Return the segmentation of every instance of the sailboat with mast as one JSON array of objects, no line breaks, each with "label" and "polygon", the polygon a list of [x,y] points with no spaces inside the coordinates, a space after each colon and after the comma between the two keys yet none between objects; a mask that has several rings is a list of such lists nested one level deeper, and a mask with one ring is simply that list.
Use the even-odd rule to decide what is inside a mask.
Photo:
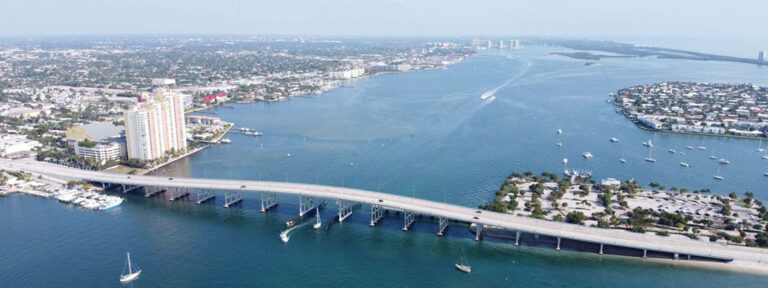
[{"label": "sailboat with mast", "polygon": [[322,224],[319,212],[319,208],[316,208],[316,222],[313,227],[314,230],[319,230],[317,229],[321,228]]},{"label": "sailboat with mast", "polygon": [[624,152],[622,149],[622,155],[620,159],[618,160],[622,163],[626,163],[628,161],[625,159]]},{"label": "sailboat with mast", "polygon": [[720,174],[720,167],[718,167],[717,174],[713,176],[714,179],[719,180],[724,180],[724,176],[723,178]]},{"label": "sailboat with mast", "polygon": [[655,160],[657,159],[653,158],[652,154],[653,146],[648,146],[650,147],[649,152],[649,157],[645,158],[645,161],[649,162],[654,163],[657,161]]},{"label": "sailboat with mast", "polygon": [[[142,271],[142,270],[139,269],[134,271],[131,261],[129,252],[128,254],[127,252],[127,263],[128,273],[126,274],[122,274],[120,278],[120,282],[124,283],[132,281],[138,278]],[[124,271],[125,273],[125,267],[124,269],[123,273]]]}]

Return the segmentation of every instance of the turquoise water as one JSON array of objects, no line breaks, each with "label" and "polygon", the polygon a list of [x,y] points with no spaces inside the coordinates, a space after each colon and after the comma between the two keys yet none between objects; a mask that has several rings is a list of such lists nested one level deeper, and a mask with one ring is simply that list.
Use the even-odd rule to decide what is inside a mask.
[{"label": "turquoise water", "polygon": [[[362,188],[472,206],[487,202],[504,177],[513,171],[561,171],[561,158],[569,158],[571,167],[591,169],[597,177],[634,178],[644,185],[651,181],[692,190],[708,187],[719,193],[754,191],[757,199],[768,200],[763,172],[768,171],[768,163],[755,150],[758,141],[655,133],[638,129],[606,103],[607,94],[625,86],[668,80],[768,83],[768,71],[744,64],[647,59],[601,59],[602,66],[587,67],[580,61],[548,54],[558,48],[528,47],[519,51],[486,52],[446,69],[379,76],[351,83],[354,88],[342,88],[318,96],[297,98],[285,102],[235,105],[236,109],[214,109],[222,119],[264,132],[263,138],[231,133],[232,144],[212,147],[157,172],[166,175],[303,182]],[[117,286],[126,250],[144,271],[141,279],[128,286],[143,287],[277,286],[338,285],[369,287],[445,286],[576,287],[677,287],[702,286],[765,287],[767,277],[632,259],[529,247],[515,248],[505,241],[474,241],[465,227],[453,226],[446,237],[435,237],[436,225],[431,219],[420,219],[408,233],[399,230],[403,220],[391,215],[375,228],[368,227],[368,206],[357,210],[349,220],[318,233],[306,225],[293,231],[290,242],[284,245],[278,237],[286,221],[297,214],[296,198],[280,196],[278,209],[265,214],[258,213],[258,196],[248,194],[243,205],[224,210],[221,192],[214,203],[198,206],[188,202],[170,203],[161,196],[149,199],[131,195],[119,209],[104,213],[73,208],[50,200],[18,195],[0,198],[0,287],[69,286]],[[716,155],[730,159],[732,164],[722,169],[723,183],[711,179],[719,165],[708,157],[712,151],[684,150],[686,145],[714,147]],[[470,276],[456,272],[452,266],[463,252],[474,269]],[[654,165],[643,161],[648,152],[640,143],[650,139],[656,144]],[[333,202],[321,215],[328,220],[336,211]],[[482,100],[479,95],[496,89],[495,99]],[[687,156],[668,154],[668,148],[689,152]],[[556,146],[558,128],[563,129],[561,149]],[[588,161],[579,156],[587,150],[596,156]],[[693,166],[689,170],[679,167],[681,158]],[[623,150],[628,164],[618,162]],[[620,143],[608,142],[609,137],[619,137]]]}]

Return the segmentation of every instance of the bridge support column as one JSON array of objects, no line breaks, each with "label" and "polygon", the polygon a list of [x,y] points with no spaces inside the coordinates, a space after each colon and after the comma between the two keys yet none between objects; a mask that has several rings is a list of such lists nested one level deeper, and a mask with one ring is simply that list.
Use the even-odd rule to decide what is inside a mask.
[{"label": "bridge support column", "polygon": [[642,258],[647,258],[647,249],[643,249],[643,254]]},{"label": "bridge support column", "polygon": [[[145,198],[148,198],[153,196],[153,195],[161,193],[166,191],[165,189],[161,189],[161,187],[156,187],[158,186],[153,187],[149,186],[151,187],[144,187],[145,193]],[[125,192],[127,192],[137,188],[139,187],[137,185],[136,187],[130,188]]]},{"label": "bridge support column", "polygon": [[341,200],[337,200],[338,207],[338,218],[339,222],[342,222],[353,213],[352,212],[353,203],[348,201]]},{"label": "bridge support column", "polygon": [[214,198],[215,198],[215,195],[211,189],[206,189],[204,188],[199,190],[196,194],[197,197],[196,204],[199,205],[205,202]]},{"label": "bridge support column", "polygon": [[674,259],[677,260],[679,259],[679,253],[674,253]]},{"label": "bridge support column", "polygon": [[277,199],[276,197],[276,193],[262,192],[260,193],[261,203],[261,208],[260,212],[265,213],[271,208],[278,205]]},{"label": "bridge support column", "polygon": [[370,226],[373,227],[383,218],[383,207],[380,205],[371,205],[371,213]]},{"label": "bridge support column", "polygon": [[557,237],[557,242],[556,251],[560,251],[561,249],[560,250],[561,238],[559,237]]},{"label": "bridge support column", "polygon": [[689,255],[691,254],[687,255],[687,260],[691,260],[691,255]]},{"label": "bridge support column", "polygon": [[475,240],[478,241],[482,240],[482,232],[483,224],[479,223],[476,223],[476,235]]},{"label": "bridge support column", "polygon": [[189,195],[190,194],[187,188],[172,188],[174,189],[172,194],[170,198],[168,199],[171,201],[175,201],[183,198]]},{"label": "bridge support column", "polygon": [[299,196],[299,214],[300,218],[302,216],[313,209],[314,209],[314,205],[313,198],[311,197],[307,197],[303,198],[300,194]]},{"label": "bridge support column", "polygon": [[408,231],[409,227],[412,225],[415,220],[414,213],[409,211],[404,211],[404,227],[401,229],[404,231]]},{"label": "bridge support column", "polygon": [[600,243],[599,255],[603,255],[603,245],[604,244]]},{"label": "bridge support column", "polygon": [[520,245],[519,238],[520,240],[520,231],[516,231],[515,244],[513,245],[518,246]]},{"label": "bridge support column", "polygon": [[242,201],[243,200],[242,196],[241,191],[237,190],[239,191],[225,191],[225,203],[223,207],[228,208]]},{"label": "bridge support column", "polygon": [[446,218],[440,217],[439,218],[439,227],[437,235],[439,236],[443,236],[445,231],[448,227],[448,221]]}]

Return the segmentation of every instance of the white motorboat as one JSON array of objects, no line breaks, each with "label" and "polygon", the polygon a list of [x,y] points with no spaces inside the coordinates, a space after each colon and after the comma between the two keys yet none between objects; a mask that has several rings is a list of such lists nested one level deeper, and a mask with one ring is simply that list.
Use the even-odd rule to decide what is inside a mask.
[{"label": "white motorboat", "polygon": [[730,161],[724,158],[722,158],[717,161],[721,164],[727,165],[730,164]]},{"label": "white motorboat", "polygon": [[593,157],[593,155],[589,152],[585,152],[581,155],[585,158],[588,159],[592,159]]},{"label": "white motorboat", "polygon": [[560,129],[558,129],[557,132],[557,134],[562,134],[562,130]]},{"label": "white motorboat", "polygon": [[686,167],[687,168],[691,166],[687,163],[685,162],[680,162],[680,166]]},{"label": "white motorboat", "polygon": [[674,149],[669,149],[668,152],[670,153],[674,153],[672,154],[676,153],[676,150]]},{"label": "white motorboat", "polygon": [[126,274],[122,274],[120,278],[120,282],[124,283],[132,281],[138,278],[142,271],[143,270],[135,270],[133,269],[129,253],[127,253],[127,263],[128,273]]},{"label": "white motorboat", "polygon": [[233,142],[229,139],[227,138],[223,138],[219,141],[224,144],[229,144]]},{"label": "white motorboat", "polygon": [[686,149],[691,150],[695,149],[694,148],[693,146],[686,146]]},{"label": "white motorboat", "polygon": [[706,150],[707,148],[704,146],[699,146],[698,149],[702,150]]},{"label": "white motorboat", "polygon": [[613,137],[609,139],[610,141],[616,143],[614,142],[619,142],[619,139],[615,138],[617,137]]}]

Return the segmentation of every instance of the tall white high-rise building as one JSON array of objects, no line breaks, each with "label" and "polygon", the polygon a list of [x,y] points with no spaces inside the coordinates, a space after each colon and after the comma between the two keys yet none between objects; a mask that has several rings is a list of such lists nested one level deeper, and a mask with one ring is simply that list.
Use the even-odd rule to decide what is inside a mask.
[{"label": "tall white high-rise building", "polygon": [[759,51],[758,56],[758,60],[759,62],[763,62],[765,61],[766,51]]},{"label": "tall white high-rise building", "polygon": [[504,47],[504,42],[503,40],[499,40],[499,49],[503,49]]},{"label": "tall white high-rise building", "polygon": [[487,48],[490,49],[492,48],[492,42],[493,41],[489,40],[487,42]]},{"label": "tall white high-rise building", "polygon": [[140,97],[138,105],[125,112],[126,149],[129,159],[152,160],[159,158],[172,151],[182,152],[186,150],[186,132],[184,124],[184,95],[165,88],[155,89],[152,94],[144,93]]}]

